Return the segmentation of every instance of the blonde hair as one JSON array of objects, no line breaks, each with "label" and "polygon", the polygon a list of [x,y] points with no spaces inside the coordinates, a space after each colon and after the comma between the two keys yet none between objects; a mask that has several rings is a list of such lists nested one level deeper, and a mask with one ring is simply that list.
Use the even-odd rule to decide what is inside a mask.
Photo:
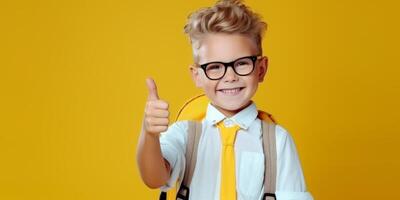
[{"label": "blonde hair", "polygon": [[195,63],[199,62],[198,54],[198,50],[201,46],[201,40],[206,34],[211,33],[243,34],[253,40],[256,44],[259,55],[262,55],[262,39],[267,28],[267,24],[262,21],[262,17],[243,4],[241,0],[220,0],[212,7],[202,8],[192,13],[188,17],[188,21],[184,28],[184,33],[188,35],[192,44],[193,56]]}]

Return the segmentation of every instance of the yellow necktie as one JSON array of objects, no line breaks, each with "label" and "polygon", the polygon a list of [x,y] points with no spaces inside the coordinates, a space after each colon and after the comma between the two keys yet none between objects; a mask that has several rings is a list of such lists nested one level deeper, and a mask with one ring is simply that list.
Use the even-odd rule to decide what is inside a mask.
[{"label": "yellow necktie", "polygon": [[221,154],[222,152],[221,163],[221,183],[220,200],[236,200],[236,187],[235,160],[234,143],[237,131],[241,128],[237,125],[230,127],[225,127],[223,121],[216,124],[220,131],[222,143]]}]

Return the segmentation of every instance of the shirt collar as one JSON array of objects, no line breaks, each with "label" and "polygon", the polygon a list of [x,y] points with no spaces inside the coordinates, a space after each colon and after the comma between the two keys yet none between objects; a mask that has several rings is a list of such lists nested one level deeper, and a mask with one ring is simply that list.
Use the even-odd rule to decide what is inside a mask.
[{"label": "shirt collar", "polygon": [[227,117],[216,108],[210,103],[208,103],[207,111],[205,119],[214,125],[221,121],[222,120],[224,120],[225,125],[233,124],[232,123],[232,122],[240,126],[240,128],[247,130],[253,121],[257,118],[258,112],[257,108],[254,102],[251,102],[248,106],[237,113],[233,116],[229,118]]}]

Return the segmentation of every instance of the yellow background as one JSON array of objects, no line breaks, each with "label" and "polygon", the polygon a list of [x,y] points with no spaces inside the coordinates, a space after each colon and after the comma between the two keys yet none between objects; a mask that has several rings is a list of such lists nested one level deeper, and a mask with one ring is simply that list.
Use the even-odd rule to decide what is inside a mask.
[{"label": "yellow background", "polygon": [[[100,0],[18,1],[6,0],[0,2],[0,88],[1,93],[0,160],[0,199],[69,200],[104,200],[157,199],[159,191],[148,189],[142,182],[138,173],[135,154],[146,97],[145,77],[152,76],[157,83],[160,97],[170,103],[172,118],[184,101],[200,92],[192,83],[187,66],[192,62],[189,43],[182,31],[187,15],[198,8],[212,5],[214,1],[173,0],[169,1],[106,1]],[[265,53],[271,60],[266,79],[255,97],[258,107],[272,113],[281,125],[293,135],[300,157],[308,189],[317,200],[344,199],[400,199],[398,191],[400,175],[399,142],[400,135],[399,96],[399,7],[395,0],[367,1],[356,0],[316,1],[247,0],[248,5],[261,14],[269,25],[263,45]]]}]

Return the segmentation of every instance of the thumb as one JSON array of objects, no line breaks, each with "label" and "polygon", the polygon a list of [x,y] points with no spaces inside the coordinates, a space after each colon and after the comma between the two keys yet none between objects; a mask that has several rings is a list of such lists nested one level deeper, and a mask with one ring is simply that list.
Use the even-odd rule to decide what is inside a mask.
[{"label": "thumb", "polygon": [[157,87],[153,79],[151,78],[147,78],[146,80],[146,84],[149,92],[148,99],[149,100],[157,100],[159,99],[157,89]]}]

